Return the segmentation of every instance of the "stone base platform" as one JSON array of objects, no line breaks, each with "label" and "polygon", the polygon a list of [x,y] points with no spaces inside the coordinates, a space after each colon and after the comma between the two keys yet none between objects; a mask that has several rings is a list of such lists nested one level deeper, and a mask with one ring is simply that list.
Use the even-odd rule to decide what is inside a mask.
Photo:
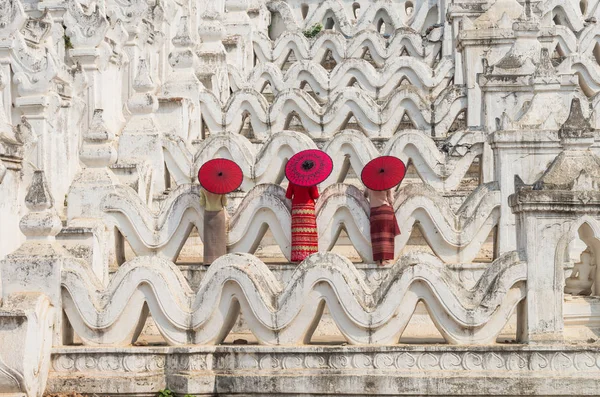
[{"label": "stone base platform", "polygon": [[600,396],[600,345],[503,345],[483,346],[403,345],[382,347],[354,346],[326,346],[276,347],[245,345],[225,345],[213,347],[164,347],[93,348],[77,346],[54,348],[47,393],[64,393],[75,392],[83,394],[134,396],[155,396],[158,390],[168,387],[178,395],[216,396],[243,395],[295,396],[316,395],[358,396],[363,395],[498,396],[535,395],[540,396]]}]

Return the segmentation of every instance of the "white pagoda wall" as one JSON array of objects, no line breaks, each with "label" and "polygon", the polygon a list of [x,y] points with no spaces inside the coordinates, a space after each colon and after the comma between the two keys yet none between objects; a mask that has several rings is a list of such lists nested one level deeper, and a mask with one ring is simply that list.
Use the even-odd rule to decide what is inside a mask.
[{"label": "white pagoda wall", "polygon": [[[494,345],[501,335],[521,343],[585,341],[598,334],[597,272],[598,244],[597,177],[590,165],[569,181],[568,193],[535,208],[517,201],[518,188],[538,182],[558,156],[570,150],[579,156],[600,155],[599,116],[600,66],[600,8],[597,1],[462,1],[228,0],[172,1],[0,0],[0,280],[1,284],[0,345],[10,346],[17,373],[28,373],[17,386],[0,376],[0,392],[42,393],[48,372],[60,377],[69,367],[60,360],[85,360],[98,352],[94,348],[128,349],[140,339],[154,337],[186,354],[187,345],[220,345],[230,332],[254,336],[257,343],[292,348],[334,330],[351,345],[395,345],[405,330],[458,345]],[[291,154],[318,147],[334,158],[334,173],[321,185],[317,211],[320,253],[298,268],[289,265],[291,217],[283,169]],[[369,211],[358,176],[366,162],[380,155],[397,155],[409,165],[408,175],[397,191],[394,206],[402,233],[396,240],[396,266],[378,270],[371,263]],[[241,189],[229,195],[229,255],[208,269],[202,265],[203,212],[198,199],[197,172],[203,163],[218,156],[235,160],[245,173]],[[522,355],[532,369],[538,363],[534,349]],[[44,353],[34,357],[26,347],[33,340]],[[569,352],[570,370],[579,366],[577,353]],[[8,331],[15,317],[24,319],[13,335]],[[512,354],[499,348],[508,368]],[[575,292],[583,283],[593,296]],[[581,272],[590,272],[590,280],[576,279]],[[69,350],[74,342],[83,343],[80,351]],[[568,138],[569,128],[582,136]],[[385,301],[387,290],[397,294]]]}]

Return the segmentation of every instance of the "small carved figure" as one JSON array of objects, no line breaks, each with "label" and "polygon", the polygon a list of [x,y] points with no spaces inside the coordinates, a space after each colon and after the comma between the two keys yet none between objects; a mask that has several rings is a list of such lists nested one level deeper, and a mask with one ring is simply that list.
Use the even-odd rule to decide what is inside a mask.
[{"label": "small carved figure", "polygon": [[592,294],[592,286],[594,282],[594,276],[596,268],[596,264],[593,255],[589,250],[585,250],[580,257],[580,262],[575,264],[573,271],[570,277],[566,279],[566,283],[565,292],[575,295],[583,295],[587,296]]}]

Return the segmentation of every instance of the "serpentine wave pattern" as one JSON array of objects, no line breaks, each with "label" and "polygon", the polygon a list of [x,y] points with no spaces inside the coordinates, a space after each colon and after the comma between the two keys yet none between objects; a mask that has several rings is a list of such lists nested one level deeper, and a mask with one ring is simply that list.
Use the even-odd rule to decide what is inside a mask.
[{"label": "serpentine wave pattern", "polygon": [[526,266],[513,251],[495,260],[472,289],[466,290],[439,259],[423,253],[404,256],[391,268],[385,281],[375,289],[368,283],[349,260],[332,253],[312,255],[297,267],[289,282],[283,286],[263,262],[250,254],[227,254],[211,264],[196,293],[192,291],[176,265],[158,257],[139,257],[122,265],[107,286],[103,286],[87,266],[77,260],[67,261],[62,274],[63,307],[75,331],[87,345],[124,345],[132,342],[139,334],[148,314],[152,315],[160,332],[170,345],[198,344],[209,345],[222,343],[242,310],[249,328],[262,345],[293,345],[308,343],[319,322],[323,309],[327,305],[336,324],[350,344],[396,344],[419,302],[424,302],[436,326],[447,341],[454,344],[482,344],[493,343],[520,301],[525,297]]}]

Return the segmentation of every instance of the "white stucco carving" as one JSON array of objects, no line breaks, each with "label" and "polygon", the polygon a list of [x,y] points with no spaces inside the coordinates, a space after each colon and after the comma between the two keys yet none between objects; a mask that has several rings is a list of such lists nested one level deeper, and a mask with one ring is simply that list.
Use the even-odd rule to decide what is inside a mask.
[{"label": "white stucco carving", "polygon": [[[181,395],[233,394],[391,394],[398,393],[450,395],[517,395],[533,390],[542,395],[586,395],[600,389],[597,351],[590,341],[599,335],[600,289],[600,137],[600,9],[594,1],[439,0],[250,0],[172,1],[0,0],[0,394],[40,396],[45,392],[109,395],[151,395],[166,387]],[[333,158],[333,173],[320,185],[316,206],[319,252],[298,265],[290,264],[291,204],[285,197],[285,164],[292,155],[304,149],[321,149]],[[381,155],[397,156],[407,164],[407,177],[395,191],[393,207],[402,233],[395,240],[396,263],[382,268],[372,264],[369,211],[359,174],[369,161]],[[212,158],[230,158],[242,167],[243,184],[228,196],[228,253],[209,266],[203,266],[204,210],[199,203],[198,170]],[[557,378],[554,390],[541,382]],[[316,342],[351,346],[312,346]],[[239,346],[242,340],[263,346]]]},{"label": "white stucco carving", "polygon": [[[213,263],[196,293],[192,292],[174,265],[158,258],[139,258],[121,267],[104,291],[89,272],[73,263],[74,267],[67,267],[63,273],[65,310],[71,324],[84,341],[91,344],[128,344],[144,319],[143,302],[147,303],[161,333],[170,344],[200,343],[205,344],[220,343],[231,329],[240,309],[245,313],[250,328],[261,343],[291,345],[308,341],[318,322],[325,303],[330,307],[335,322],[350,343],[385,344],[396,342],[408,322],[417,302],[422,298],[428,306],[438,329],[451,343],[489,343],[494,341],[515,306],[524,296],[524,267],[513,254],[499,259],[484,274],[476,287],[467,293],[459,286],[453,286],[443,264],[432,257],[420,256],[402,258],[392,270],[388,281],[380,286],[381,292],[370,289],[356,272],[350,262],[333,254],[316,255],[298,267],[286,288],[279,284],[264,264],[249,255],[231,254]],[[420,284],[417,279],[428,279],[427,288]],[[488,291],[488,283],[494,283],[495,291]],[[144,291],[148,286],[152,299]],[[317,280],[328,280],[316,285]]]}]

